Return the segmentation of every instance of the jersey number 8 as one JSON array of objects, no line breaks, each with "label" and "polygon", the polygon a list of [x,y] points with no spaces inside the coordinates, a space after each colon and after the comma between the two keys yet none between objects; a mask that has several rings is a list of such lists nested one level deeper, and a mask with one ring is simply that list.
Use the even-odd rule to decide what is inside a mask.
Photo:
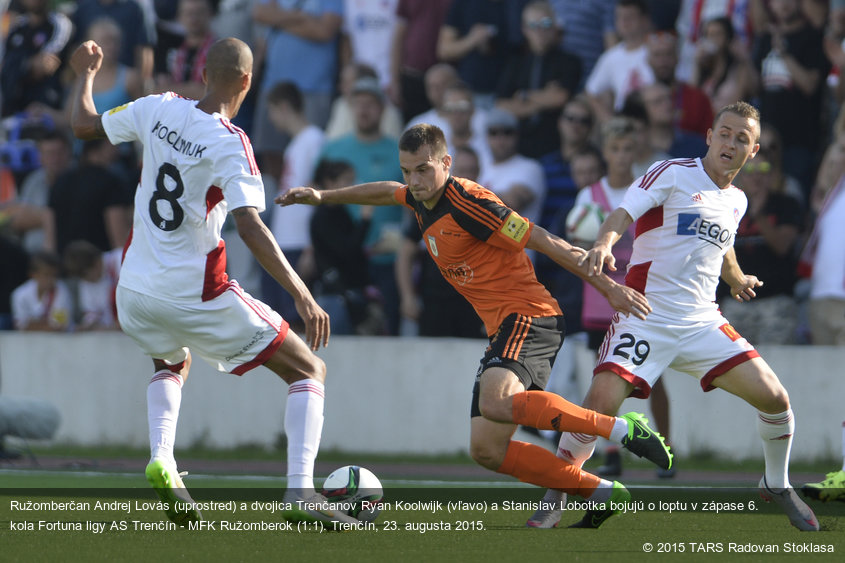
[{"label": "jersey number 8", "polygon": [[[184,185],[178,170],[172,163],[165,163],[160,167],[156,180],[156,188],[149,202],[149,213],[154,224],[163,231],[172,231],[178,228],[184,220],[184,211],[177,199],[184,193]],[[171,217],[167,219],[161,215],[159,202],[168,204],[170,208],[170,213],[165,213]],[[168,190],[165,181],[165,176],[171,180],[170,184],[175,186],[172,190]]]}]

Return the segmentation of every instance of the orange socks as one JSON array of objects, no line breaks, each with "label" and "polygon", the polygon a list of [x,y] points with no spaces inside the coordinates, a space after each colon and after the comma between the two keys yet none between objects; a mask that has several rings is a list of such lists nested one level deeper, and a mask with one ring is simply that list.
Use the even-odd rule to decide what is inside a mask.
[{"label": "orange socks", "polygon": [[600,483],[600,478],[584,471],[579,468],[564,461],[543,448],[529,443],[517,441],[510,441],[504,461],[497,472],[514,476],[521,481],[533,484],[542,487],[555,489],[587,498],[591,496]]},{"label": "orange socks", "polygon": [[553,393],[542,391],[525,391],[513,395],[512,412],[512,419],[514,423],[532,427],[542,430],[555,430],[559,432],[571,432],[594,435],[609,438],[615,422],[615,417],[608,416],[578,406]]}]

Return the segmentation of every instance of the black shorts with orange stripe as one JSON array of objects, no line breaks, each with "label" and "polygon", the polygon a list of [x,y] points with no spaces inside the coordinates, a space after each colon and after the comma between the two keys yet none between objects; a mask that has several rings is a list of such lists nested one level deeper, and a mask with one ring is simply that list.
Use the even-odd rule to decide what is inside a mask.
[{"label": "black shorts with orange stripe", "polygon": [[481,416],[479,404],[480,375],[489,368],[502,367],[514,373],[527,390],[543,390],[547,383],[557,354],[564,341],[565,325],[564,316],[533,317],[512,313],[505,318],[493,336],[480,363],[472,393],[471,417]]}]

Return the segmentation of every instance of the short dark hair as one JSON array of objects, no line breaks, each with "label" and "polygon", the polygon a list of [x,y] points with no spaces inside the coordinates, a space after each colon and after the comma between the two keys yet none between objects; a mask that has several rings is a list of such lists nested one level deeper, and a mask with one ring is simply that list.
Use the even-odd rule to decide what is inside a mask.
[{"label": "short dark hair", "polygon": [[354,169],[350,162],[343,160],[334,160],[325,158],[320,160],[316,166],[313,176],[313,182],[315,187],[323,190],[326,183],[337,179],[343,174]]},{"label": "short dark hair", "polygon": [[618,0],[616,6],[619,7],[632,7],[636,8],[644,15],[649,15],[650,12],[647,0]]},{"label": "short dark hair", "polygon": [[422,123],[411,127],[403,133],[399,140],[398,147],[400,151],[415,153],[425,146],[430,148],[434,156],[439,157],[444,157],[447,153],[447,145],[444,133],[440,128],[434,125],[426,123]]},{"label": "short dark hair", "polygon": [[49,268],[61,274],[61,262],[58,256],[55,252],[47,250],[40,250],[30,254],[28,272],[33,273],[42,268]]},{"label": "short dark hair", "polygon": [[286,103],[297,113],[302,113],[304,106],[303,96],[301,91],[297,85],[292,82],[285,81],[275,84],[267,94],[267,102],[271,105]]},{"label": "short dark hair", "polygon": [[86,240],[76,240],[69,243],[64,251],[64,262],[65,270],[69,276],[76,278],[81,277],[97,263],[97,261],[102,259],[103,252],[97,246]]}]

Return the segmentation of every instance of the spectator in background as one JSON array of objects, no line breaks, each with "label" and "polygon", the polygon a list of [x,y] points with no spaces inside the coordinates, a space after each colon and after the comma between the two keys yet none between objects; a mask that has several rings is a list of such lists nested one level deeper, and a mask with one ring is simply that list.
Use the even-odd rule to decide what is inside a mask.
[{"label": "spectator in background", "polygon": [[578,89],[583,89],[583,83],[592,71],[598,59],[604,51],[617,43],[618,39],[614,29],[616,0],[592,0],[588,2],[581,0],[549,0],[555,11],[558,23],[563,29],[561,44],[563,51],[571,53],[579,57],[582,63],[582,74]]},{"label": "spectator in background", "polygon": [[76,240],[88,240],[103,252],[124,246],[131,227],[130,212],[134,193],[122,179],[109,169],[117,159],[117,148],[104,139],[84,142],[80,163],[58,177],[51,189],[48,204],[50,208],[54,227],[56,252],[61,255],[69,242]]},{"label": "spectator in background", "polygon": [[182,96],[193,99],[199,99],[204,95],[205,87],[202,76],[208,50],[217,38],[211,27],[215,11],[211,0],[178,0],[178,20],[184,32],[181,42],[165,53],[165,66],[156,70],[156,91],[161,92],[172,91]]},{"label": "spectator in background", "polygon": [[650,34],[647,41],[648,55],[648,63],[652,70],[655,80],[669,87],[673,102],[675,113],[676,125],[680,130],[700,135],[704,139],[708,129],[712,126],[714,114],[711,101],[704,91],[696,87],[676,79],[676,69],[678,61],[678,46],[676,37],[670,33],[661,32]]},{"label": "spectator in background", "polygon": [[527,49],[524,53],[510,56],[498,84],[496,105],[512,113],[519,119],[520,137],[520,153],[532,158],[537,158],[554,150],[560,143],[555,119],[568,100],[576,93],[581,76],[581,62],[575,55],[562,51],[559,46],[560,30],[555,21],[555,14],[550,4],[544,0],[535,0],[527,4],[522,13],[522,32],[526,39]]},{"label": "spectator in background", "polygon": [[22,184],[19,196],[16,201],[11,226],[20,238],[25,250],[31,253],[47,248],[55,238],[52,233],[45,233],[45,227],[48,231],[53,226],[48,206],[51,187],[60,175],[67,171],[71,165],[71,146],[68,134],[59,130],[46,131],[37,142],[40,167],[26,176]]},{"label": "spectator in background", "polygon": [[[458,82],[446,88],[443,99],[443,110],[447,120],[447,126],[444,130],[444,134],[448,131],[447,142],[453,151],[453,159],[462,153],[456,149],[470,148],[474,156],[476,170],[474,174],[467,177],[471,179],[478,177],[481,170],[485,168],[492,161],[492,157],[486,135],[486,129],[483,122],[487,120],[475,107],[473,94],[469,86],[462,82]],[[453,175],[458,167],[453,165]]]},{"label": "spectator in background", "polygon": [[155,25],[152,13],[147,14],[138,0],[80,0],[72,17],[75,28],[76,43],[80,42],[89,34],[89,28],[96,20],[107,17],[113,20],[121,29],[121,49],[117,60],[125,66],[136,68],[145,84],[153,78],[154,62],[154,52],[153,47],[156,43]]},{"label": "spectator in background", "polygon": [[720,108],[738,101],[751,99],[756,90],[756,76],[745,49],[739,48],[732,22],[728,17],[716,17],[704,23],[702,32],[697,44],[694,56],[694,64],[690,82],[704,91],[710,99],[712,108],[715,112]]},{"label": "spectator in background", "polygon": [[[358,220],[351,215],[349,205],[329,205],[316,208],[311,216],[310,233],[313,246],[316,271],[314,294],[318,303],[329,314],[332,334],[357,334],[359,325],[370,332],[380,333],[381,329],[373,331],[372,322],[365,324],[369,313],[374,313],[367,297],[370,281],[367,255],[364,249],[364,241],[370,226],[372,207],[366,208]],[[315,188],[322,190],[333,190],[353,184],[355,180],[355,171],[351,164],[341,161],[323,159],[318,164],[314,173]]]},{"label": "spectator in background", "polygon": [[439,33],[452,0],[399,0],[396,12],[397,18],[391,45],[390,64],[390,85],[388,89],[391,101],[403,111],[403,119],[406,123],[413,117],[427,111],[431,106],[425,94],[424,77],[427,70],[437,62],[436,51]]},{"label": "spectator in background", "polygon": [[703,156],[707,150],[707,145],[703,136],[681,130],[677,125],[671,89],[662,83],[656,83],[643,87],[631,96],[640,96],[648,117],[648,142],[654,151],[664,152],[673,158],[681,158],[685,155]]},{"label": "spectator in background", "polygon": [[344,13],[340,57],[341,64],[345,65],[351,62],[358,62],[368,65],[376,71],[378,80],[384,90],[388,89],[390,82],[390,60],[393,37],[397,21],[397,9],[399,0],[344,0]]},{"label": "spectator in background", "polygon": [[606,50],[600,57],[587,79],[585,90],[589,96],[595,114],[599,123],[603,123],[621,108],[628,94],[654,81],[653,73],[647,61],[648,53],[646,42],[650,26],[648,8],[644,0],[618,0],[615,10],[615,26],[621,42]]},{"label": "spectator in background", "polygon": [[428,123],[442,128],[448,126],[448,121],[443,106],[443,98],[447,88],[460,81],[458,74],[452,65],[445,63],[439,63],[432,66],[426,71],[424,79],[425,92],[430,108],[421,114],[413,116],[406,124],[406,129],[421,123]]},{"label": "spectator in background", "polygon": [[605,174],[605,164],[600,151],[595,147],[589,146],[573,155],[571,162],[572,172],[572,176],[576,186],[580,190],[599,181],[601,177]]},{"label": "spectator in background", "polygon": [[121,28],[110,18],[105,17],[94,21],[89,27],[86,39],[94,40],[101,47],[103,54],[103,62],[93,84],[93,95],[95,106],[99,112],[104,112],[135,99],[143,94],[143,82],[140,74],[136,69],[121,63],[118,58],[121,50]]},{"label": "spectator in background", "polygon": [[775,155],[765,144],[761,133],[760,148],[755,158],[747,162],[734,183],[745,193],[748,201],[747,211],[738,225],[733,247],[738,258],[749,271],[753,271],[765,283],[756,289],[756,299],[740,304],[730,296],[730,289],[722,283],[717,293],[721,311],[735,329],[753,344],[795,344],[798,321],[798,306],[794,296],[797,262],[796,252],[800,235],[803,230],[803,204],[784,192],[782,184],[777,184]]},{"label": "spectator in background", "polygon": [[799,0],[772,0],[770,4],[773,17],[770,27],[758,36],[754,43],[753,61],[761,77],[760,110],[778,131],[784,141],[784,170],[800,182],[805,192],[805,202],[808,198],[814,173],[818,163],[817,153],[824,133],[822,124],[823,96],[829,65],[823,50],[823,37],[821,32],[810,25],[801,11]]},{"label": "spectator in background", "polygon": [[[353,88],[353,110],[355,118],[355,132],[329,142],[324,147],[321,158],[350,162],[355,170],[355,183],[387,179],[401,181],[402,175],[398,161],[398,150],[395,139],[383,135],[379,129],[386,98],[376,79],[365,78],[358,81]],[[362,213],[371,213],[371,223],[364,243],[369,256],[370,279],[382,294],[384,301],[388,334],[394,335],[398,332],[399,314],[399,299],[394,270],[395,254],[400,242],[400,233],[403,217],[402,208],[381,206],[369,211],[361,206],[354,206],[349,208],[355,220],[362,220]]]},{"label": "spectator in background", "polygon": [[273,127],[269,120],[266,96],[275,84],[285,81],[294,82],[303,93],[305,114],[309,122],[321,128],[326,126],[330,111],[338,65],[338,45],[343,14],[343,0],[263,0],[253,7],[253,17],[256,23],[267,27],[267,33],[258,42],[258,52],[255,68],[261,68],[260,60],[264,61],[252,133],[253,144],[262,171],[276,178],[281,177],[283,162],[283,150],[289,139]]},{"label": "spectator in background", "polygon": [[11,297],[13,291],[27,280],[29,255],[15,238],[6,234],[0,228],[0,279],[0,330],[9,330],[13,328]]},{"label": "spectator in background", "polygon": [[[357,62],[349,62],[343,66],[340,74],[339,87],[339,96],[333,101],[327,126],[325,132],[327,139],[334,139],[354,131],[354,118],[352,110],[352,92],[354,85],[359,79],[367,77],[377,78],[376,70],[365,64]],[[380,129],[383,134],[390,137],[397,137],[402,133],[404,123],[400,111],[391,102],[386,102],[380,125]]]},{"label": "spectator in background", "polygon": [[695,61],[695,54],[700,40],[706,36],[704,28],[705,23],[717,18],[727,18],[735,32],[735,42],[731,47],[736,55],[750,51],[752,44],[754,33],[761,31],[752,24],[752,5],[756,0],[731,0],[727,2],[723,0],[681,0],[680,12],[675,23],[681,47],[677,72],[678,80],[692,82],[693,68]]},{"label": "spectator in background", "polygon": [[[255,45],[254,30],[254,23],[251,16],[252,8],[259,0],[214,0],[217,4],[216,14],[212,22],[212,29],[215,36],[220,37],[236,37],[244,41],[251,47]],[[157,0],[157,2],[167,0]]]},{"label": "spectator in background", "polygon": [[[403,241],[397,253],[396,268],[397,283],[401,298],[401,312],[403,320],[415,324],[415,332],[404,336],[481,338],[485,336],[483,324],[472,306],[444,278],[436,264],[428,253],[417,222],[408,216],[403,233]],[[468,147],[452,149],[452,176],[477,181],[480,163],[476,152]]]},{"label": "spectator in background", "polygon": [[87,331],[94,330],[118,330],[115,296],[123,250],[115,249],[105,253],[87,241],[74,241],[67,245],[64,255],[64,267],[69,277],[77,280],[77,294],[75,330]]},{"label": "spectator in background", "polygon": [[459,77],[471,87],[476,96],[476,106],[482,109],[489,109],[493,104],[498,78],[503,70],[507,58],[522,42],[520,27],[522,2],[513,0],[459,0],[452,3],[437,40],[437,55],[440,60],[457,66]]},{"label": "spectator in background", "polygon": [[[282,195],[292,187],[311,184],[315,167],[326,137],[321,129],[308,121],[304,111],[303,95],[293,82],[283,82],[275,85],[267,95],[270,118],[274,126],[284,132],[291,139],[285,150],[283,172],[279,180],[277,195]],[[313,208],[284,208],[272,206],[269,227],[286,258],[303,280],[308,280],[313,273],[313,265],[309,265],[311,240],[308,233]],[[296,308],[295,300],[275,279],[262,268],[261,275],[262,300],[299,328],[304,326]]]},{"label": "spectator in background", "polygon": [[65,284],[59,279],[61,268],[59,257],[49,251],[40,251],[30,256],[29,267],[29,280],[13,291],[11,297],[11,306],[15,330],[64,332],[70,329],[72,305],[71,294]]},{"label": "spectator in background", "polygon": [[50,10],[48,0],[26,0],[21,3],[25,10],[21,19],[11,28],[7,37],[0,70],[0,98],[2,105],[0,116],[5,117],[27,110],[33,103],[39,103],[54,109],[60,109],[64,103],[64,92],[59,73],[66,50],[72,36],[73,26],[70,20],[61,13]]},{"label": "spectator in background", "polygon": [[649,116],[644,104],[641,92],[637,91],[628,96],[619,114],[629,119],[634,125],[634,134],[636,138],[634,162],[632,166],[632,173],[635,179],[643,176],[654,162],[671,159],[670,155],[663,151],[655,149],[651,144],[649,138]]},{"label": "spectator in background", "polygon": [[487,136],[493,161],[482,170],[479,182],[499,197],[503,203],[533,223],[539,221],[546,190],[545,178],[542,166],[535,160],[518,153],[519,135],[517,118],[512,114],[499,108],[495,108],[487,115]]}]

